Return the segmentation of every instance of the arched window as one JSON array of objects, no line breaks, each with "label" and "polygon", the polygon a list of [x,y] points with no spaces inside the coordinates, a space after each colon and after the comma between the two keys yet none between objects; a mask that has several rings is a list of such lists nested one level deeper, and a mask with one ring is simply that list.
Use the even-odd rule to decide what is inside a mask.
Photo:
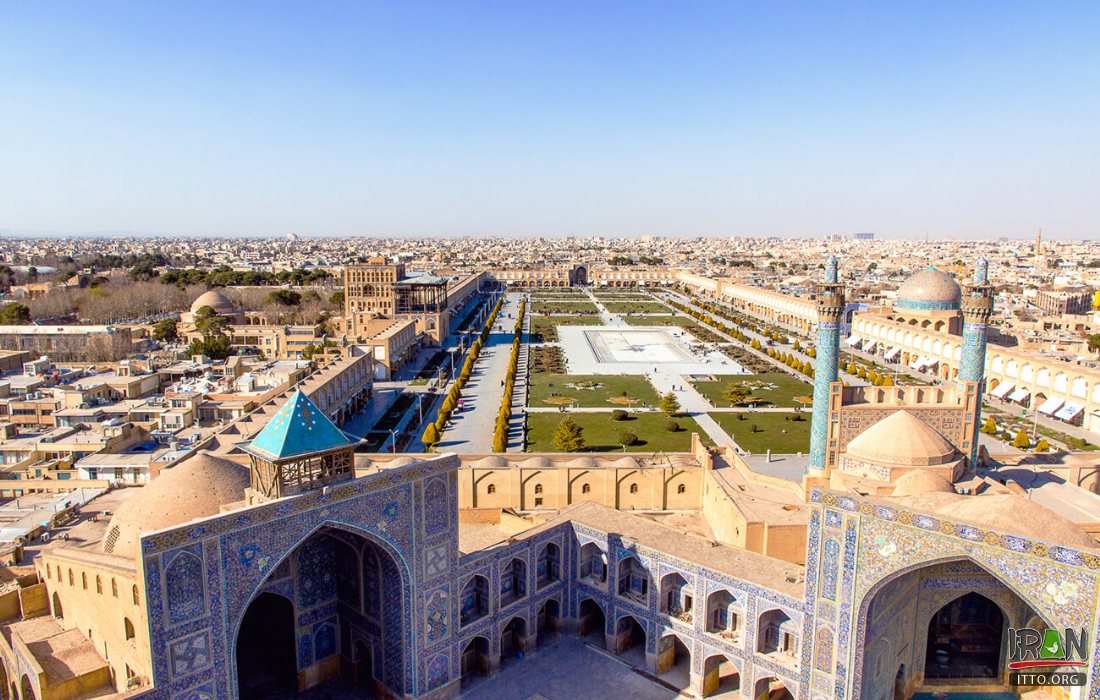
[{"label": "arched window", "polygon": [[102,579],[98,574],[96,577],[96,591],[99,595],[103,593]]},{"label": "arched window", "polygon": [[632,483],[629,488],[629,492],[633,494],[638,492],[638,488],[637,484]]},{"label": "arched window", "polygon": [[136,635],[134,626],[129,618],[124,618],[124,627],[125,639],[128,640],[134,639]]},{"label": "arched window", "polygon": [[46,563],[46,569],[47,579],[51,579],[51,568],[50,564]]},{"label": "arched window", "polygon": [[582,493],[586,494],[590,493],[591,489],[590,485],[588,483],[584,483],[582,486]]},{"label": "arched window", "polygon": [[112,577],[111,583],[112,595],[117,598],[118,596],[118,590],[117,581]]},{"label": "arched window", "polygon": [[496,492],[496,488],[494,484],[489,484],[487,487],[487,493],[489,494],[493,494]]},{"label": "arched window", "polygon": [[73,572],[70,568],[68,571],[68,582],[70,586],[74,586],[74,576]]},{"label": "arched window", "polygon": [[543,488],[541,484],[536,484],[534,488],[534,492],[535,494],[539,494],[543,493]]},{"label": "arched window", "polygon": [[139,593],[138,586],[134,584],[132,591],[133,603],[138,606],[140,603]]},{"label": "arched window", "polygon": [[82,582],[82,586],[83,590],[87,590],[88,588],[88,584],[87,577],[86,573],[82,572],[81,576]]},{"label": "arched window", "polygon": [[682,494],[686,493],[686,485],[682,484],[679,484],[677,488],[677,492],[678,494]]}]

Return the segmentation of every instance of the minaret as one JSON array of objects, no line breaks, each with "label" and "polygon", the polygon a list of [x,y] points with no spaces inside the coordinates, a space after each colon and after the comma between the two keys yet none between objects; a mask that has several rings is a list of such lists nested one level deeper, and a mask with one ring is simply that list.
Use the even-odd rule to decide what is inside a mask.
[{"label": "minaret", "polygon": [[1042,247],[1041,236],[1042,230],[1041,228],[1037,230],[1037,235],[1035,249],[1035,255],[1038,256],[1042,254]]},{"label": "minaret", "polygon": [[973,425],[968,427],[970,465],[974,466],[976,462],[981,415],[981,404],[984,391],[984,378],[986,359],[988,325],[993,311],[993,289],[988,280],[988,262],[983,258],[976,262],[972,284],[965,288],[962,298],[963,330],[962,337],[962,353],[958,378],[961,383],[969,421],[972,417]]},{"label": "minaret", "polygon": [[805,474],[821,476],[827,468],[826,459],[829,433],[831,393],[831,385],[838,379],[839,349],[841,320],[845,307],[844,287],[839,280],[837,257],[830,257],[825,268],[825,281],[817,286],[816,294],[817,328],[816,358],[809,462]]}]

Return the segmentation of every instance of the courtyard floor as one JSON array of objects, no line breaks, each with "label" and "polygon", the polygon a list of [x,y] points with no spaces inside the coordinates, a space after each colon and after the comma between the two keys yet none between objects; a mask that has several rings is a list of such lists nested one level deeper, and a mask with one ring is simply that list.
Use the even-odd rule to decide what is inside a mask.
[{"label": "courtyard floor", "polygon": [[496,675],[472,684],[460,697],[470,700],[489,698],[496,700],[607,700],[611,698],[629,698],[633,700],[669,700],[680,697],[679,693],[657,682],[616,660],[585,645],[583,641],[572,637],[562,637],[524,660],[510,663]]},{"label": "courtyard floor", "polygon": [[[527,414],[528,441],[527,452],[556,452],[552,442],[552,437],[560,421],[567,417],[573,418],[583,429],[583,435],[586,445],[585,452],[615,452],[623,449],[619,442],[619,436],[626,431],[638,436],[638,443],[627,448],[627,452],[687,452],[690,448],[690,438],[692,431],[707,435],[690,415],[671,418],[661,412],[632,412],[625,421],[613,421],[610,411],[592,412],[552,412],[531,412]],[[678,432],[668,432],[667,427],[670,420],[674,420],[681,426]]]}]

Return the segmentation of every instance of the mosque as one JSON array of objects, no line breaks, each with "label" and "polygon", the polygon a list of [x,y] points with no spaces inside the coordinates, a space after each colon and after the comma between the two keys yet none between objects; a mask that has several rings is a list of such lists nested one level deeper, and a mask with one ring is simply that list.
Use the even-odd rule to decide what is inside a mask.
[{"label": "mosque", "polygon": [[[576,636],[693,695],[768,700],[932,697],[931,693],[1033,693],[1034,698],[1100,698],[1100,647],[1087,646],[1084,687],[1009,688],[1010,628],[1084,632],[1091,643],[1099,635],[1100,549],[1079,527],[979,471],[977,446],[991,293],[983,261],[953,308],[917,304],[898,311],[961,331],[961,368],[953,384],[935,387],[845,387],[837,378],[845,294],[833,259],[815,296],[818,341],[810,461],[799,484],[754,473],[731,449],[708,450],[696,439],[689,453],[645,458],[621,455],[366,455],[301,391],[291,391],[260,432],[219,454],[199,453],[135,490],[73,540],[49,545],[35,560],[36,578],[21,582],[18,606],[3,627],[0,686],[10,698],[56,700],[128,691],[134,697],[202,700],[291,696],[337,681],[382,698],[447,698],[531,654],[553,654],[555,637]],[[919,272],[912,302],[935,298]]]}]

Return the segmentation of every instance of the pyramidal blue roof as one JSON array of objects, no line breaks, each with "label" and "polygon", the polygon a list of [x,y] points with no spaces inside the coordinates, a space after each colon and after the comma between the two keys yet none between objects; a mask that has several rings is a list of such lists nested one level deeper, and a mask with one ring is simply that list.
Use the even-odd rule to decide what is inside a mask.
[{"label": "pyramidal blue roof", "polygon": [[249,444],[250,449],[272,458],[279,459],[329,450],[350,445],[352,441],[299,389],[293,394]]}]

